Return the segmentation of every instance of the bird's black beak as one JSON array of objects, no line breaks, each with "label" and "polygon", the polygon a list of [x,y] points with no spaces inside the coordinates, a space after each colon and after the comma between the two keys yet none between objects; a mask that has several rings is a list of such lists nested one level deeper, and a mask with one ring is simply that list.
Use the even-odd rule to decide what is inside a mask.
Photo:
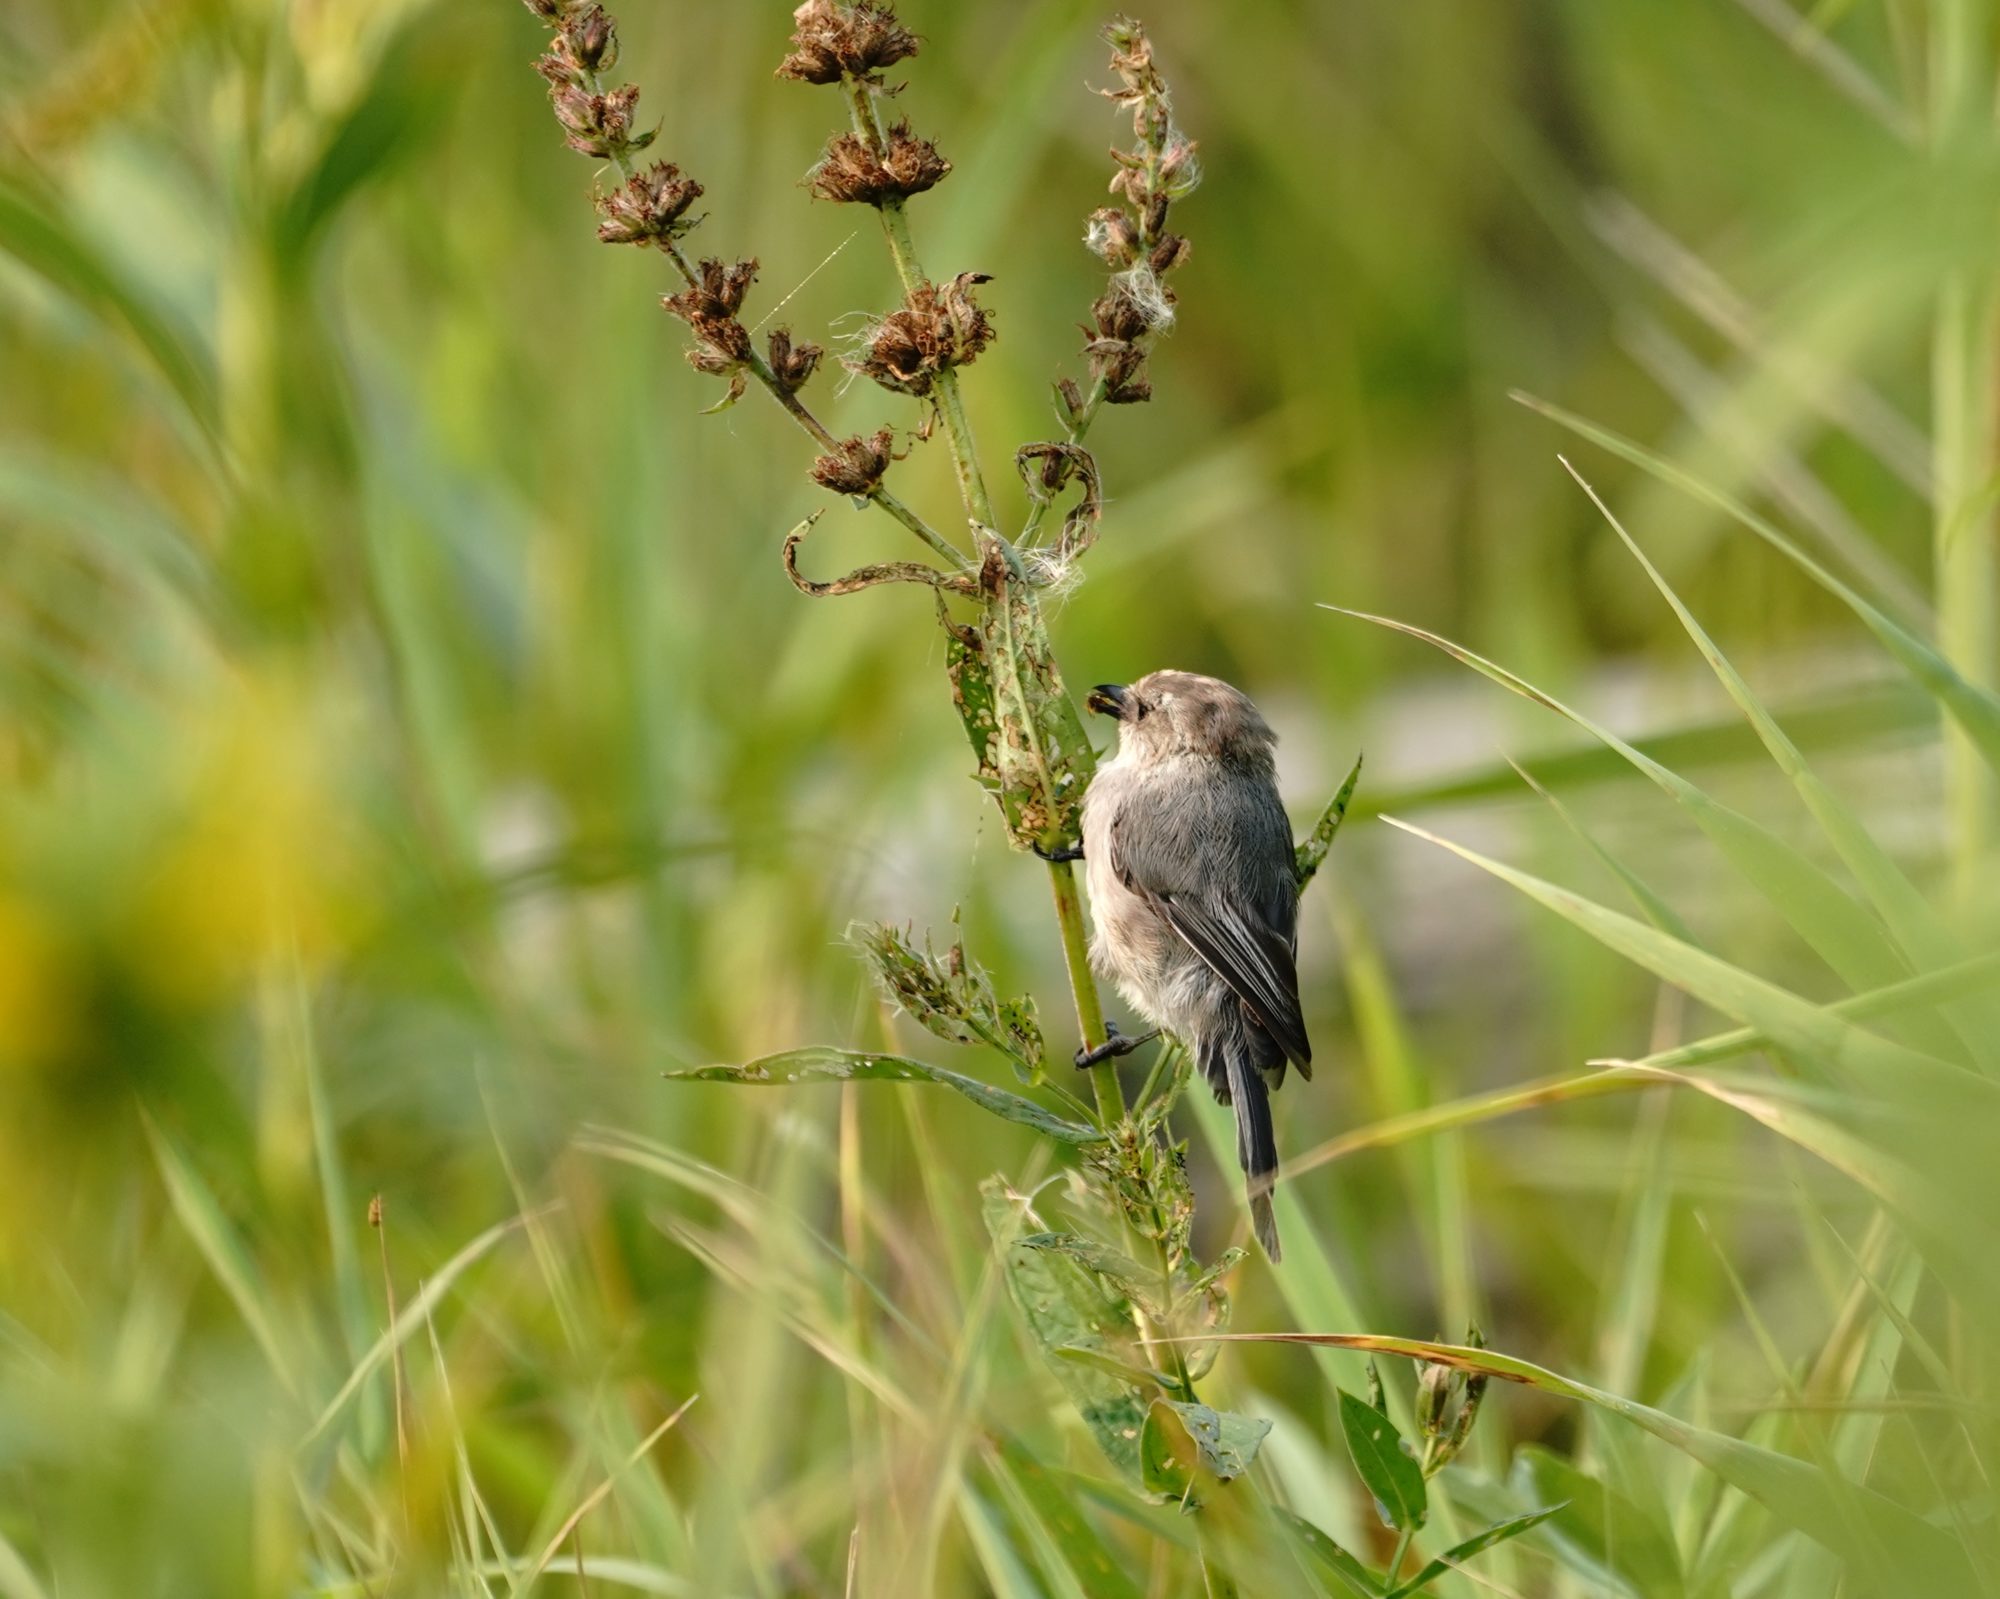
[{"label": "bird's black beak", "polygon": [[1099,684],[1091,689],[1086,700],[1087,708],[1094,712],[1106,715],[1116,720],[1123,720],[1128,703],[1128,695],[1125,686],[1116,684]]}]

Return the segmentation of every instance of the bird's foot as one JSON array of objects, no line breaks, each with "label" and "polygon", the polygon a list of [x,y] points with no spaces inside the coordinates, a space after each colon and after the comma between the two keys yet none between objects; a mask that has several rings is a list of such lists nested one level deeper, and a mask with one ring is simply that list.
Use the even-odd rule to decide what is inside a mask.
[{"label": "bird's foot", "polygon": [[1037,841],[1031,844],[1032,852],[1046,862],[1053,864],[1080,860],[1084,858],[1084,850],[1081,843],[1069,844],[1053,850],[1046,849]]},{"label": "bird's foot", "polygon": [[1107,1039],[1097,1046],[1080,1048],[1073,1057],[1077,1069],[1084,1070],[1133,1052],[1160,1036],[1160,1028],[1154,1028],[1142,1034],[1130,1036],[1122,1034],[1114,1023],[1106,1020]]}]

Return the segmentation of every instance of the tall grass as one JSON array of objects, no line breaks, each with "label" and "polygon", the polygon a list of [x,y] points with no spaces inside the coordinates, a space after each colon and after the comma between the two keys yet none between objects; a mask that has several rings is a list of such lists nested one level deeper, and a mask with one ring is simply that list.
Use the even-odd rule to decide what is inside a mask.
[{"label": "tall grass", "polygon": [[[1367,772],[1308,912],[1303,959],[1321,1080],[1282,1099],[1284,1266],[1243,1265],[1204,1400],[1273,1423],[1252,1467],[1194,1518],[1118,1484],[1010,1299],[977,1192],[996,1173],[1048,1219],[1069,1204],[1068,1153],[932,1088],[851,1083],[744,1094],[658,1075],[831,1039],[929,1059],[929,1041],[880,1011],[839,937],[850,918],[959,926],[1005,993],[1033,991],[1066,1050],[1046,896],[967,785],[924,617],[806,603],[782,580],[778,536],[818,502],[775,407],[705,417],[648,269],[574,227],[580,178],[523,72],[534,29],[499,0],[329,0],[311,7],[90,0],[0,16],[0,1188],[0,1594],[1137,1594],[1378,1592],[1401,1540],[1360,1490],[1337,1388],[1365,1403],[1372,1354],[1395,1429],[1418,1438],[1421,1369],[1492,1372],[1467,1449],[1429,1484],[1406,1580],[1491,1522],[1561,1508],[1434,1583],[1445,1594],[1961,1595],[2000,1587],[1994,1508],[1993,773],[1991,14],[1975,0],[1784,9],[1759,0],[1159,6],[1146,12],[1210,172],[1148,426],[1102,432],[1106,533],[1051,631],[1076,682],[1181,664],[1239,681],[1273,712],[1302,824],[1365,745]],[[1101,270],[1072,240],[1101,161],[1094,12],[1072,0],[976,9],[913,1],[927,113],[962,178],[922,221],[937,270],[1005,261],[989,293],[1014,381],[967,385],[971,429],[1034,438]],[[801,323],[880,303],[884,268],[851,216],[796,192],[825,111],[761,74],[783,45],[785,6],[626,8],[627,71]],[[1227,1124],[1190,1100],[1199,1248],[1212,1259],[1235,1228]],[[948,505],[957,484],[938,449],[903,466],[910,500]],[[872,426],[875,398],[827,396],[836,434]],[[814,558],[875,557],[831,523]],[[1001,1062],[960,1054],[953,1067],[1012,1091]]]}]

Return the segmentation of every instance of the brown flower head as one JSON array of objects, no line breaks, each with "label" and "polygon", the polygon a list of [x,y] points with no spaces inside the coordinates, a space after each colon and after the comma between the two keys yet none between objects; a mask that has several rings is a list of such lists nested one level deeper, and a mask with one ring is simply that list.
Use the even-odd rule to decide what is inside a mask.
[{"label": "brown flower head", "polygon": [[605,243],[645,243],[677,237],[692,228],[699,219],[686,219],[686,211],[703,192],[702,184],[683,174],[674,163],[658,162],[620,186],[594,197],[602,219],[597,237]]},{"label": "brown flower head", "polygon": [[803,342],[794,346],[789,328],[779,327],[768,336],[768,363],[786,392],[796,392],[811,378],[824,354],[823,349],[818,344]]},{"label": "brown flower head", "polygon": [[870,437],[854,436],[840,442],[831,453],[821,455],[815,459],[810,474],[814,481],[831,491],[856,496],[866,496],[876,489],[894,456],[892,451],[893,433],[886,427]]},{"label": "brown flower head", "polygon": [[696,281],[683,293],[663,298],[665,308],[700,331],[703,324],[731,321],[742,304],[749,285],[755,279],[759,263],[754,258],[727,265],[714,258],[706,258],[699,263]]},{"label": "brown flower head", "polygon": [[1105,207],[1093,212],[1087,220],[1085,242],[1088,248],[1113,268],[1120,269],[1130,266],[1137,257],[1140,241],[1137,227],[1129,213],[1117,207]]},{"label": "brown flower head", "polygon": [[990,279],[984,274],[964,273],[945,286],[925,283],[910,293],[903,306],[875,323],[863,337],[861,354],[845,364],[892,391],[921,396],[929,394],[936,374],[947,368],[971,364],[993,339],[991,320],[973,301],[972,290]]},{"label": "brown flower head", "polygon": [[1184,237],[1170,233],[1161,233],[1155,246],[1148,259],[1148,265],[1155,277],[1161,277],[1187,260],[1191,252],[1191,246]]},{"label": "brown flower head", "polygon": [[951,171],[951,163],[941,156],[932,142],[914,135],[905,120],[890,128],[886,150],[879,159],[866,141],[851,132],[832,136],[821,159],[808,175],[808,184],[814,196],[840,203],[863,203],[878,205],[929,190]]},{"label": "brown flower head", "polygon": [[918,54],[918,38],[900,23],[890,6],[866,3],[845,5],[829,0],[807,0],[794,11],[793,49],[777,70],[779,77],[815,84],[832,84],[847,76],[871,83],[880,82],[880,69]]},{"label": "brown flower head", "polygon": [[[636,151],[652,143],[653,131],[633,132],[632,119],[639,92],[635,85],[626,85],[604,94],[596,94],[574,82],[556,81],[551,93],[556,115],[571,148],[601,160]],[[545,67],[545,76],[555,76]]]},{"label": "brown flower head", "polygon": [[546,25],[552,26],[562,22],[567,6],[567,0],[524,0],[525,7]]},{"label": "brown flower head", "polygon": [[611,69],[617,63],[618,47],[615,22],[600,4],[590,3],[578,6],[562,18],[559,45],[582,70],[589,72]]}]

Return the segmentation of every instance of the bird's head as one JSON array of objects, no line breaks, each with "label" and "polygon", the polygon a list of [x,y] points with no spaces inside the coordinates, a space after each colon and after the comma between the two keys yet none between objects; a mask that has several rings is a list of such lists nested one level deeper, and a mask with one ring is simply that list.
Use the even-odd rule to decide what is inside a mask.
[{"label": "bird's head", "polygon": [[1232,763],[1270,765],[1276,737],[1249,697],[1220,679],[1174,670],[1158,670],[1128,685],[1097,684],[1085,700],[1089,709],[1119,722],[1121,750],[1143,763],[1189,754]]}]

